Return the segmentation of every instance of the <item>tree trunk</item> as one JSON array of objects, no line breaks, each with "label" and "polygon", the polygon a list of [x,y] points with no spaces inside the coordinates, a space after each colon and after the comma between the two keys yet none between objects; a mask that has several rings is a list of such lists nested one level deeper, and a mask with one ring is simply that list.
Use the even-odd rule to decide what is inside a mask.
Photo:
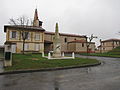
[{"label": "tree trunk", "polygon": [[25,40],[23,40],[23,55],[24,53],[24,52]]}]

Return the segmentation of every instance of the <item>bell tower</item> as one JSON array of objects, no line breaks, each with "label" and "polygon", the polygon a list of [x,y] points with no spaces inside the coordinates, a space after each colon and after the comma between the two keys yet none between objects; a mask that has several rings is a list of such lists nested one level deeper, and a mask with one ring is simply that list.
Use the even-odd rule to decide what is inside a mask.
[{"label": "bell tower", "polygon": [[35,27],[42,27],[42,21],[39,21],[38,14],[38,12],[36,8],[35,10],[33,23],[34,28]]}]

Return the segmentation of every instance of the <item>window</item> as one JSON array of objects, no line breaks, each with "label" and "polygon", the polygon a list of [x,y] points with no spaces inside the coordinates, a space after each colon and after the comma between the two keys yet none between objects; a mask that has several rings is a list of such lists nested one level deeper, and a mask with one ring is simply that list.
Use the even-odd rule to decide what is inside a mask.
[{"label": "window", "polygon": [[65,44],[67,42],[67,38],[65,38]]},{"label": "window", "polygon": [[104,46],[104,43],[101,44]]},{"label": "window", "polygon": [[114,45],[114,41],[113,40],[112,45]]},{"label": "window", "polygon": [[84,43],[82,43],[82,47],[84,47]]},{"label": "window", "polygon": [[105,50],[105,48],[102,49]]},{"label": "window", "polygon": [[29,50],[29,45],[30,44],[26,43],[24,45],[24,50]]},{"label": "window", "polygon": [[11,31],[10,34],[10,38],[16,38],[18,36],[16,34],[18,33],[15,31]]},{"label": "window", "polygon": [[40,44],[35,44],[35,51],[39,51],[40,49]]},{"label": "window", "polygon": [[29,32],[25,32],[26,34],[26,39],[30,39],[30,33]]},{"label": "window", "polygon": [[35,40],[40,40],[40,35],[41,34],[37,33],[35,35]]},{"label": "window", "polygon": [[22,38],[25,39],[30,39],[30,35],[29,32],[22,32]]},{"label": "window", "polygon": [[116,45],[119,45],[119,43],[120,42],[116,41]]}]

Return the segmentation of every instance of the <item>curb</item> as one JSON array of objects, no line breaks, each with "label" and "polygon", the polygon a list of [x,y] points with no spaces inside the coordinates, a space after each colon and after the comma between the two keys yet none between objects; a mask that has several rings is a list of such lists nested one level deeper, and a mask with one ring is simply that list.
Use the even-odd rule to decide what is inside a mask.
[{"label": "curb", "polygon": [[4,72],[0,73],[0,75],[14,74],[25,73],[39,72],[46,71],[51,71],[62,70],[69,69],[80,68],[91,67],[101,65],[101,62],[98,62],[100,63],[86,65],[80,66],[72,66],[64,67],[52,68],[48,68],[44,69],[46,68],[40,69],[35,69],[31,70],[33,69],[29,70],[20,70],[14,71]]}]

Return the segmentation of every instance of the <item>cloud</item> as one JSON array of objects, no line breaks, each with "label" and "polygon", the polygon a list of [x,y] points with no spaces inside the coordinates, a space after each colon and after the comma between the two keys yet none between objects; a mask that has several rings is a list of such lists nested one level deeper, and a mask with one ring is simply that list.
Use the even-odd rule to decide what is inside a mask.
[{"label": "cloud", "polygon": [[98,37],[102,39],[115,38],[120,38],[120,35],[116,34],[119,30],[120,31],[120,7],[119,2],[120,4],[120,0],[35,0],[37,1],[33,0],[1,0],[0,3],[1,8],[0,9],[1,14],[0,21],[0,29],[2,33],[0,33],[0,36],[2,36],[1,40],[3,40],[2,42],[2,44],[5,39],[5,35],[3,31],[3,26],[8,23],[9,18],[13,17],[17,17],[23,15],[33,18],[34,12],[34,10],[37,6],[39,14],[39,19],[43,21],[43,26],[46,30],[50,31],[54,31],[56,21],[57,22],[59,22],[59,26],[60,32],[74,33],[82,35],[87,35],[94,34],[98,36]]}]

